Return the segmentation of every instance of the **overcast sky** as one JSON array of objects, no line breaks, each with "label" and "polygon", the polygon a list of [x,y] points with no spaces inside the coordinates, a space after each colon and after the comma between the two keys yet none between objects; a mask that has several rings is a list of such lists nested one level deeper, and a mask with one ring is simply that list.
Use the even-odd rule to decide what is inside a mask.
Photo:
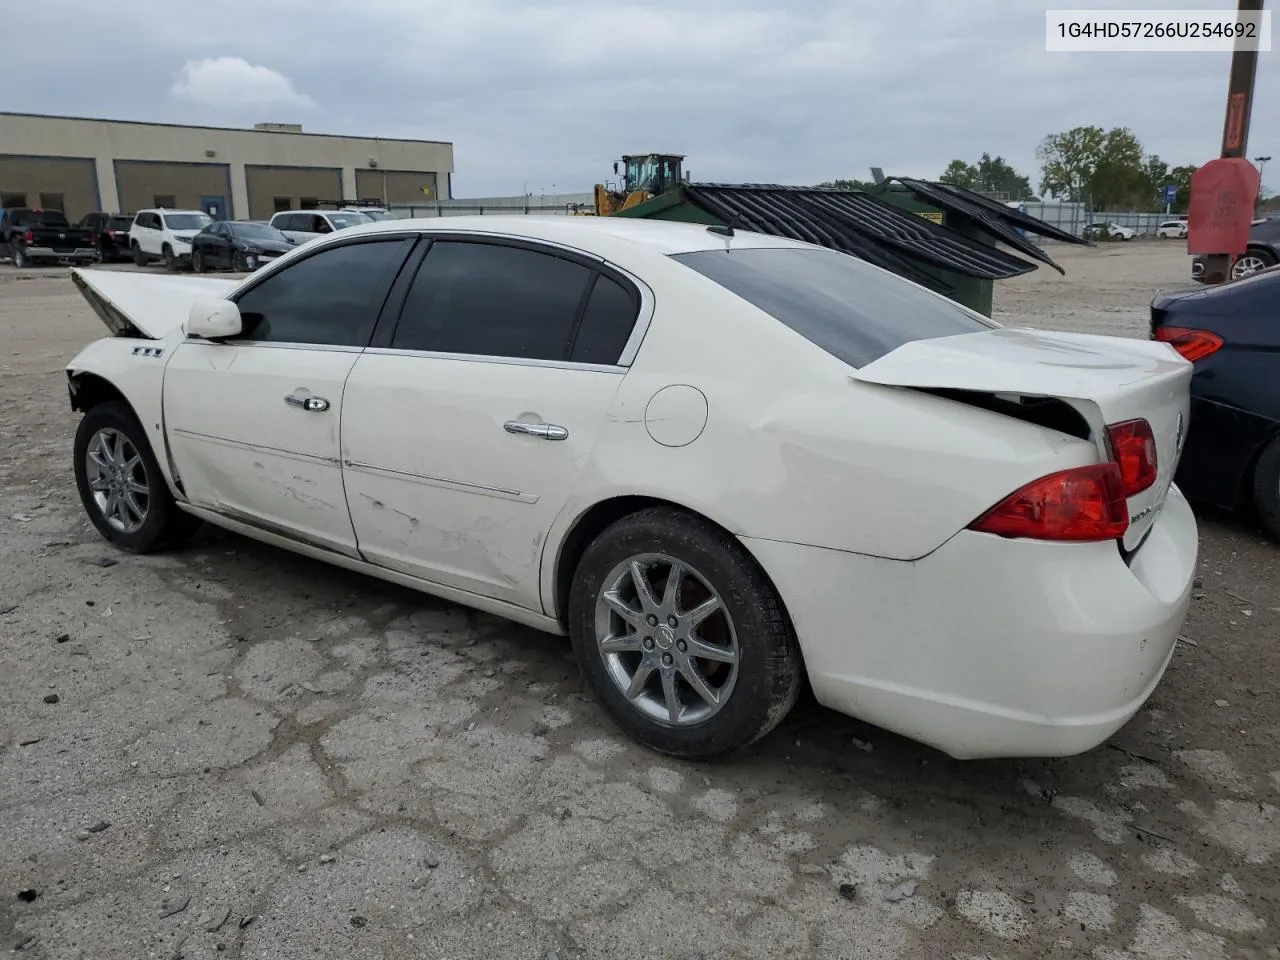
[{"label": "overcast sky", "polygon": [[[623,152],[682,152],[696,181],[810,183],[838,177],[866,177],[872,164],[892,174],[935,177],[953,157],[973,161],[984,151],[1003,155],[1039,185],[1034,149],[1043,135],[1077,125],[1126,126],[1171,165],[1203,162],[1219,152],[1229,54],[1051,54],[1044,51],[1045,8],[1234,8],[1234,0],[1054,0],[517,0],[219,0],[215,3],[79,0],[3,1],[7,76],[3,110],[243,127],[257,121],[300,122],[309,131],[444,140],[455,143],[454,196],[588,190]],[[1280,52],[1261,53],[1250,153],[1278,156],[1265,181],[1280,183]]]}]

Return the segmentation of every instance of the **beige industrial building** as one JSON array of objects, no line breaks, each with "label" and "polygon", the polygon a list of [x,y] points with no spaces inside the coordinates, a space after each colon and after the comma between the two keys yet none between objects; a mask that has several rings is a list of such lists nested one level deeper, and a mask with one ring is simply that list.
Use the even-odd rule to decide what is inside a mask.
[{"label": "beige industrial building", "polygon": [[308,133],[293,124],[258,124],[251,130],[9,113],[0,113],[0,202],[4,207],[27,206],[63,210],[73,222],[90,211],[129,212],[151,207],[205,209],[224,219],[266,219],[278,210],[301,209],[320,203],[374,200],[387,205],[432,202],[450,198],[454,148],[447,142],[355,137]]}]

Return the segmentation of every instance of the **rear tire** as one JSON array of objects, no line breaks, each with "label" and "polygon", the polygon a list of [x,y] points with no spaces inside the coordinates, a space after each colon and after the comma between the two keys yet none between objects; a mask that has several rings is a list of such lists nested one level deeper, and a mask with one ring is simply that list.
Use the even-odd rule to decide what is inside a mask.
[{"label": "rear tire", "polygon": [[183,541],[191,535],[199,524],[198,520],[177,507],[153,453],[143,427],[129,406],[121,401],[111,401],[92,407],[81,419],[74,440],[74,474],[82,503],[91,521],[105,539],[121,549],[135,553],[149,553]]},{"label": "rear tire", "polygon": [[24,250],[20,245],[14,244],[11,248],[11,259],[13,267],[17,269],[24,269],[30,267],[31,263]]},{"label": "rear tire", "polygon": [[1275,539],[1280,541],[1280,436],[1276,436],[1264,449],[1255,467],[1253,478],[1253,500],[1259,519],[1269,535]]},{"label": "rear tire", "polygon": [[[708,759],[738,750],[765,736],[788,714],[799,694],[802,671],[800,652],[781,601],[769,579],[735,538],[699,518],[668,508],[650,508],[624,518],[606,529],[588,546],[576,570],[569,597],[568,626],[579,666],[592,690],[614,720],[636,740],[655,751],[690,760]],[[669,590],[671,572],[678,565],[684,572],[679,590]],[[648,596],[635,579],[637,569]]]}]

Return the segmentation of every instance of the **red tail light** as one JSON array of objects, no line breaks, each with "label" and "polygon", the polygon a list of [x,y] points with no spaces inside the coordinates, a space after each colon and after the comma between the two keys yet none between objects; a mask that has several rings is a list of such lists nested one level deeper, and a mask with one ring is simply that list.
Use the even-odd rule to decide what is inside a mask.
[{"label": "red tail light", "polygon": [[1129,519],[1120,466],[1114,461],[1071,469],[1048,475],[1025,485],[971,524],[970,529],[1004,537],[1056,541],[1102,541],[1120,539],[1128,528]]},{"label": "red tail light", "polygon": [[1157,474],[1157,452],[1155,439],[1149,423],[1142,418],[1111,425],[1107,428],[1114,459],[1119,468],[1123,492],[1126,499],[1147,489],[1155,482]]},{"label": "red tail light", "polygon": [[34,242],[34,236],[32,230],[26,230],[23,234],[23,242],[29,245]]},{"label": "red tail light", "polygon": [[1220,349],[1225,344],[1221,337],[1208,331],[1177,327],[1161,327],[1154,331],[1154,337],[1156,341],[1168,343],[1185,359],[1192,362],[1205,358]]}]

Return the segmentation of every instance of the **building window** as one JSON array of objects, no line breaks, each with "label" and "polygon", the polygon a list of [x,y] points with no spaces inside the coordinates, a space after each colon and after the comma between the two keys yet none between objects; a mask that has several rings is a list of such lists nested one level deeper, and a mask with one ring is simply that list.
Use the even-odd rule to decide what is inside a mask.
[{"label": "building window", "polygon": [[299,203],[299,209],[316,209],[319,203],[318,198],[312,197],[301,197]]},{"label": "building window", "polygon": [[39,193],[40,206],[44,209],[59,211],[65,211],[64,200],[64,194],[60,193]]},{"label": "building window", "polygon": [[177,207],[175,195],[154,195],[153,199],[155,208],[173,209]]},{"label": "building window", "polygon": [[26,193],[0,192],[0,207],[6,209],[26,207]]},{"label": "building window", "polygon": [[292,209],[292,197],[273,197],[273,208],[274,212],[288,211]]}]

